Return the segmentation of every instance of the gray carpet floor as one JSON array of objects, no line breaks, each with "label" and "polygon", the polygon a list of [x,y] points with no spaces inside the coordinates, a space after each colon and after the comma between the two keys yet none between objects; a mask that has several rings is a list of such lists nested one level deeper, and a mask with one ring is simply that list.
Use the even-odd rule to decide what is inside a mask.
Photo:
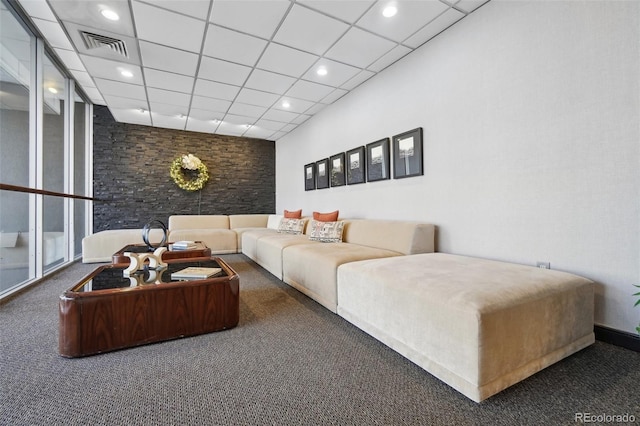
[{"label": "gray carpet floor", "polygon": [[576,414],[633,416],[640,423],[640,353],[599,342],[478,404],[473,402],[357,328],[280,281],[242,255],[222,256],[239,273],[241,285],[241,311],[239,327],[224,331],[71,360],[58,355],[58,296],[97,265],[75,264],[0,306],[0,425],[326,425],[576,425]]}]

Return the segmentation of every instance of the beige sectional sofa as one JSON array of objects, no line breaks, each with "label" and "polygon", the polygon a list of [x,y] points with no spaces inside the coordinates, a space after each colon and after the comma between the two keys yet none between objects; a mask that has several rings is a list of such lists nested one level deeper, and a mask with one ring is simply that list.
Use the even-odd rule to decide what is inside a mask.
[{"label": "beige sectional sofa", "polygon": [[[366,219],[344,220],[342,242],[325,243],[309,239],[309,219],[305,217],[305,232],[296,235],[278,232],[278,225],[282,217],[275,215],[172,216],[169,221],[169,240],[203,240],[216,254],[241,252],[279,278],[398,352],[474,401],[479,402],[593,343],[594,283],[576,275],[533,267],[435,252],[435,226],[424,223]],[[83,261],[110,261],[112,253],[130,243],[141,241],[141,229],[100,232],[83,240]]]}]

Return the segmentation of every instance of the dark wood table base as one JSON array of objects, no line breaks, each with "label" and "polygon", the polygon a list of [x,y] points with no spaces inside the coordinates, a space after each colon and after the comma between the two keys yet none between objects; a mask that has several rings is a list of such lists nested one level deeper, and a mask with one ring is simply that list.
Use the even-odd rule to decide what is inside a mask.
[{"label": "dark wood table base", "polygon": [[[98,268],[75,286],[59,297],[59,354],[65,357],[79,357],[177,338],[234,328],[239,322],[239,277],[223,260],[214,257],[201,262],[187,261],[170,261],[168,270],[161,276],[166,282],[129,286],[129,279],[122,277],[123,265],[107,265]],[[189,266],[222,267],[224,275],[202,280],[180,281],[170,281],[170,273]]]}]

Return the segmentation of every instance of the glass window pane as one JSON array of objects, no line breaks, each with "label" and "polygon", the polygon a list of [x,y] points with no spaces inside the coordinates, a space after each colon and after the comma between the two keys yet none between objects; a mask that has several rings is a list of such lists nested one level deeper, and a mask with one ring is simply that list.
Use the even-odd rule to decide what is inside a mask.
[{"label": "glass window pane", "polygon": [[[43,189],[62,193],[65,192],[65,154],[64,150],[65,120],[64,96],[65,92],[65,78],[45,54],[44,61],[43,94]],[[64,244],[65,240],[65,198],[46,196],[43,200],[43,263],[45,271],[65,260]]]},{"label": "glass window pane", "polygon": [[[34,40],[24,29],[2,3],[0,3],[0,182],[5,184],[29,187],[29,107],[31,68],[31,46]],[[0,194],[0,294],[31,278],[29,264],[29,222],[30,210],[28,194],[2,190]]]},{"label": "glass window pane", "polygon": [[[85,178],[86,174],[85,167],[86,140],[85,136],[86,126],[86,112],[87,106],[80,96],[76,93],[74,109],[74,194],[79,195],[86,195],[85,186]],[[82,239],[85,235],[85,214],[87,201],[81,200],[74,200],[74,255],[80,255],[82,251]]]}]

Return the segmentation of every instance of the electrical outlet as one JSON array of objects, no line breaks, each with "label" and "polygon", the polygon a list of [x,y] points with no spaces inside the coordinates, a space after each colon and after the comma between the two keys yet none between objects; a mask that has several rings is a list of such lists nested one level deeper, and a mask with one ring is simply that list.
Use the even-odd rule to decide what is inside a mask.
[{"label": "electrical outlet", "polygon": [[548,262],[537,262],[536,265],[538,268],[543,269],[550,269],[550,263]]}]

